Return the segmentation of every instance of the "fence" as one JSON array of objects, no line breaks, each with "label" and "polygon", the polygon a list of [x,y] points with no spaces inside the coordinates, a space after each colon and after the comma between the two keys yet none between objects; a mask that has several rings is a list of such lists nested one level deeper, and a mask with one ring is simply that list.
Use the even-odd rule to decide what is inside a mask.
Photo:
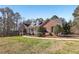
[{"label": "fence", "polygon": [[19,35],[19,31],[12,31],[6,32],[7,31],[3,32],[0,32],[0,36],[15,36]]}]

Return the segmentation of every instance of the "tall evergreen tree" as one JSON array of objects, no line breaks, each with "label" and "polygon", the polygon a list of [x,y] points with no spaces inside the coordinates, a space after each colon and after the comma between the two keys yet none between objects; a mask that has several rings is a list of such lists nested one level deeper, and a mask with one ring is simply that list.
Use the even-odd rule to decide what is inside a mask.
[{"label": "tall evergreen tree", "polygon": [[79,7],[78,5],[74,11],[73,15],[74,17],[73,24],[72,24],[75,29],[72,29],[75,30],[76,29],[79,30]]}]

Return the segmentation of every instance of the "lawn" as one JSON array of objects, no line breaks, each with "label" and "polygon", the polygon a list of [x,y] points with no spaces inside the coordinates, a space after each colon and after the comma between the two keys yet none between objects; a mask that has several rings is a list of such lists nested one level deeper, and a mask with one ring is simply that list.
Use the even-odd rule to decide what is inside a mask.
[{"label": "lawn", "polygon": [[35,53],[42,54],[68,54],[79,53],[79,41],[71,41],[67,40],[69,41],[65,40],[67,41],[63,40],[49,40],[45,39],[47,40],[43,39],[35,39],[24,37],[19,36],[16,36],[12,37],[0,37],[0,53],[4,53],[2,54],[6,53],[5,54],[9,53],[14,54],[14,53],[21,54],[37,54]]}]

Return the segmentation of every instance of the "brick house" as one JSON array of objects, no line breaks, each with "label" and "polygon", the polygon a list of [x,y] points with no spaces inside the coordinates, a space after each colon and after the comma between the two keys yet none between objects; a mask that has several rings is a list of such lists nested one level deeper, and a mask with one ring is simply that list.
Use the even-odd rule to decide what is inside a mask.
[{"label": "brick house", "polygon": [[[32,23],[28,26],[25,25],[27,24],[23,24],[21,28],[20,26],[21,30],[20,32],[25,33],[23,34],[27,34],[36,35],[38,33],[36,28],[40,26],[44,26],[42,27],[46,28],[47,33],[53,33],[53,27],[57,25],[61,25],[62,27],[62,20],[59,18],[54,18],[56,19],[51,19],[47,21],[42,22],[41,24],[37,21],[38,24],[32,24]],[[23,28],[23,29],[22,30],[22,28]]]},{"label": "brick house", "polygon": [[45,27],[48,33],[52,33],[53,31],[53,27],[57,25],[61,25],[62,27],[62,21],[59,19],[52,19],[50,20],[46,23],[43,25],[44,29]]}]

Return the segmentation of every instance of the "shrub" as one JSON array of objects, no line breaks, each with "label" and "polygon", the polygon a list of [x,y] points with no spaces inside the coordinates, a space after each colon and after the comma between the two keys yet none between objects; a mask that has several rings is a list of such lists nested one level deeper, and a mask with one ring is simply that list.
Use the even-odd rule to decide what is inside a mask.
[{"label": "shrub", "polygon": [[44,36],[46,31],[46,29],[44,27],[40,26],[39,28],[38,26],[37,35],[38,36]]},{"label": "shrub", "polygon": [[70,34],[71,33],[70,28],[70,27],[69,23],[65,23],[67,24],[63,24],[63,34]]},{"label": "shrub", "polygon": [[52,36],[52,33],[49,33],[50,36]]},{"label": "shrub", "polygon": [[62,27],[60,25],[56,25],[53,29],[54,34],[58,36],[58,34],[62,32]]}]

